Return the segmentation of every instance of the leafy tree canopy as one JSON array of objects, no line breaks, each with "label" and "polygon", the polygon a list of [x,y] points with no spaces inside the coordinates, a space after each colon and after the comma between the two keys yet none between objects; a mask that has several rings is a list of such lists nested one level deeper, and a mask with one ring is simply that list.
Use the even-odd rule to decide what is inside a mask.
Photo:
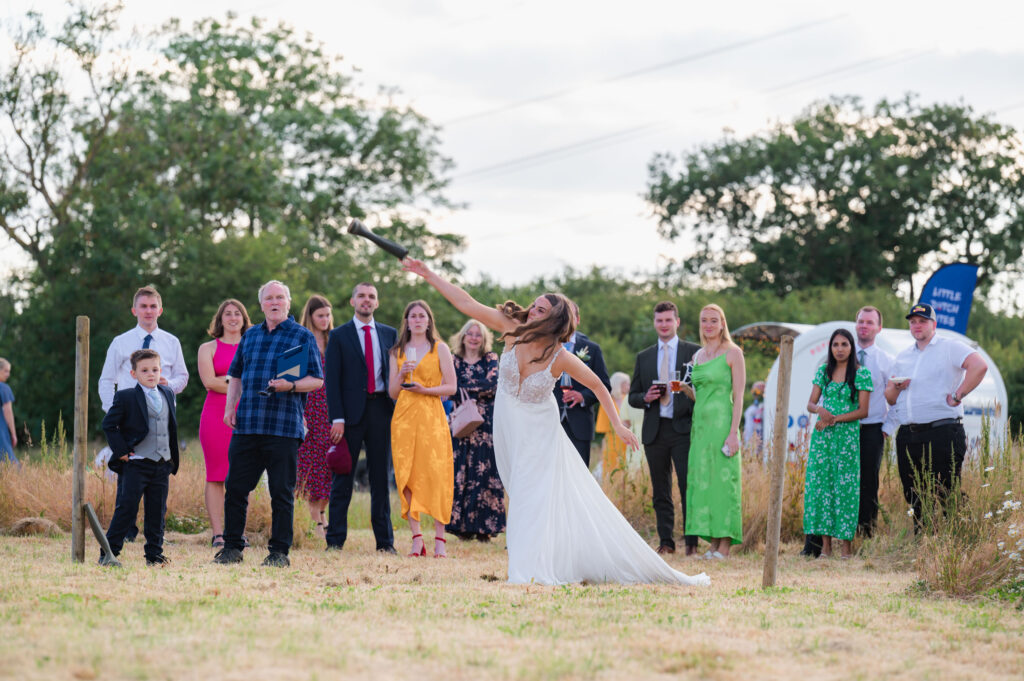
[{"label": "leafy tree canopy", "polygon": [[[3,341],[19,348],[15,362],[34,375],[19,391],[19,411],[34,421],[70,409],[73,381],[74,315],[92,318],[92,389],[111,337],[131,326],[131,294],[141,285],[154,282],[163,293],[166,311],[160,325],[181,335],[190,364],[198,337],[222,298],[237,297],[254,308],[256,287],[273,276],[290,283],[295,293],[347,290],[357,280],[371,278],[384,283],[401,276],[395,262],[343,232],[349,217],[361,217],[383,233],[406,242],[420,255],[449,270],[462,240],[456,235],[431,233],[423,223],[430,210],[450,207],[444,195],[450,161],[440,153],[436,127],[415,111],[395,104],[387,91],[369,98],[358,95],[348,68],[310,36],[298,35],[286,25],[206,19],[188,28],[172,21],[148,37],[119,43],[118,5],[75,5],[59,25],[33,12],[12,30],[14,49],[0,78],[0,229],[30,258],[32,266],[5,284],[5,309],[19,309]],[[199,408],[203,392],[192,384],[182,397],[186,412]],[[297,315],[303,300],[292,303]]]},{"label": "leafy tree canopy", "polygon": [[1021,272],[1024,241],[1024,142],[1016,131],[959,104],[922,106],[911,96],[897,102],[883,101],[868,109],[856,98],[835,98],[814,104],[793,120],[745,139],[726,138],[682,155],[657,154],[650,163],[647,199],[660,219],[660,233],[668,239],[691,238],[697,250],[683,265],[684,273],[721,279],[748,289],[770,289],[781,295],[813,285],[897,287],[923,268],[960,260],[980,264],[979,284],[984,291],[997,275]]}]

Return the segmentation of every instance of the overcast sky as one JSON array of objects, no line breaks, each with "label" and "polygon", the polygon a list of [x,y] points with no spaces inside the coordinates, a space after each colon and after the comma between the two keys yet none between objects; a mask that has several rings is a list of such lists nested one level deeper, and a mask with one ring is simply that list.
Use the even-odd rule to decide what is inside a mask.
[{"label": "overcast sky", "polygon": [[[643,198],[649,160],[657,151],[681,152],[718,139],[726,127],[743,136],[793,116],[814,100],[836,94],[858,94],[868,103],[916,91],[924,103],[961,101],[1024,130],[1024,4],[984,0],[967,3],[861,2],[857,3],[773,2],[694,3],[667,0],[619,2],[528,0],[491,3],[463,0],[254,0],[177,0],[173,3],[127,0],[123,24],[153,27],[174,15],[186,21],[229,12],[283,21],[310,32],[360,70],[361,91],[372,95],[380,84],[400,88],[399,97],[442,126],[443,151],[456,162],[448,197],[466,208],[436,217],[433,227],[468,237],[462,260],[472,278],[484,272],[506,285],[560,271],[565,264],[581,269],[596,264],[629,273],[656,269],[668,257],[685,257],[687,244],[663,242]],[[27,8],[61,12],[62,1],[0,0],[7,17],[20,15]]]}]

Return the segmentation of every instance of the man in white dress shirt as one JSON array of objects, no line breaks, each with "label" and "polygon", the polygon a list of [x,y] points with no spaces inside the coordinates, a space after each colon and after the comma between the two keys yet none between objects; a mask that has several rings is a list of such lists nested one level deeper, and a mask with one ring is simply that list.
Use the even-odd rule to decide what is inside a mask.
[{"label": "man in white dress shirt", "polygon": [[161,375],[160,384],[168,387],[176,394],[181,394],[188,381],[188,374],[179,340],[173,335],[159,328],[157,322],[162,312],[162,301],[160,295],[153,286],[144,286],[135,293],[131,310],[139,322],[134,328],[115,337],[108,348],[98,386],[102,409],[106,413],[111,405],[116,391],[134,387],[138,383],[131,375],[130,357],[133,352],[140,349],[152,349],[159,353],[161,360]]},{"label": "man in white dress shirt", "polygon": [[[139,322],[134,328],[115,337],[108,348],[98,385],[102,411],[106,412],[111,408],[116,391],[135,387],[138,383],[131,375],[131,354],[141,349],[152,349],[159,354],[161,361],[161,375],[159,383],[168,387],[176,395],[182,392],[188,382],[188,374],[179,340],[173,335],[159,328],[156,322],[162,313],[162,301],[159,292],[149,284],[137,290],[134,295],[131,311]],[[125,538],[128,542],[133,541],[139,529],[133,524]],[[109,448],[105,448],[96,459],[109,458]],[[118,476],[117,494],[119,499],[122,491],[121,477]]]},{"label": "man in white dress shirt", "polygon": [[893,357],[875,345],[875,339],[883,327],[882,313],[874,306],[865,306],[858,311],[855,322],[856,338],[856,354],[859,364],[870,370],[873,387],[870,397],[868,416],[860,421],[860,449],[861,481],[858,528],[867,537],[872,536],[878,513],[878,488],[880,468],[885,446],[885,440],[892,435],[897,427],[885,398],[884,391],[892,370]]},{"label": "man in white dress shirt", "polygon": [[897,356],[885,392],[885,398],[893,408],[899,427],[896,440],[897,460],[905,498],[914,509],[915,531],[919,529],[923,505],[914,479],[932,482],[941,497],[950,491],[959,477],[967,446],[966,436],[962,423],[964,397],[978,386],[987,371],[987,366],[981,355],[962,342],[936,336],[936,316],[932,306],[920,303],[912,306],[906,317],[915,343]]}]

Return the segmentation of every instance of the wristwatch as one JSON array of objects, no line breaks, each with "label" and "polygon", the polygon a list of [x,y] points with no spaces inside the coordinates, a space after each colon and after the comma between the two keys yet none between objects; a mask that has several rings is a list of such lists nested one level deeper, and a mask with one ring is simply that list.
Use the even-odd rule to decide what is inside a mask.
[{"label": "wristwatch", "polygon": [[962,403],[962,398],[959,393],[958,391],[957,391],[952,394],[952,400],[958,404]]},{"label": "wristwatch", "polygon": [[292,393],[295,392],[296,392],[296,384],[293,380],[293,382],[291,382],[291,386],[288,392]]}]

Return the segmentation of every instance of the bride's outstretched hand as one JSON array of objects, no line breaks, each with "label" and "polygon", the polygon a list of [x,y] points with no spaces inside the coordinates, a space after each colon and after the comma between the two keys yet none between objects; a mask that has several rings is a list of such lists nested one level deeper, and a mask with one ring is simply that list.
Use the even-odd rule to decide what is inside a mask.
[{"label": "bride's outstretched hand", "polygon": [[420,260],[409,257],[402,260],[403,270],[413,273],[425,279],[432,271]]},{"label": "bride's outstretched hand", "polygon": [[616,433],[624,442],[627,446],[639,450],[640,444],[635,434],[623,424],[621,424],[615,428]]}]

